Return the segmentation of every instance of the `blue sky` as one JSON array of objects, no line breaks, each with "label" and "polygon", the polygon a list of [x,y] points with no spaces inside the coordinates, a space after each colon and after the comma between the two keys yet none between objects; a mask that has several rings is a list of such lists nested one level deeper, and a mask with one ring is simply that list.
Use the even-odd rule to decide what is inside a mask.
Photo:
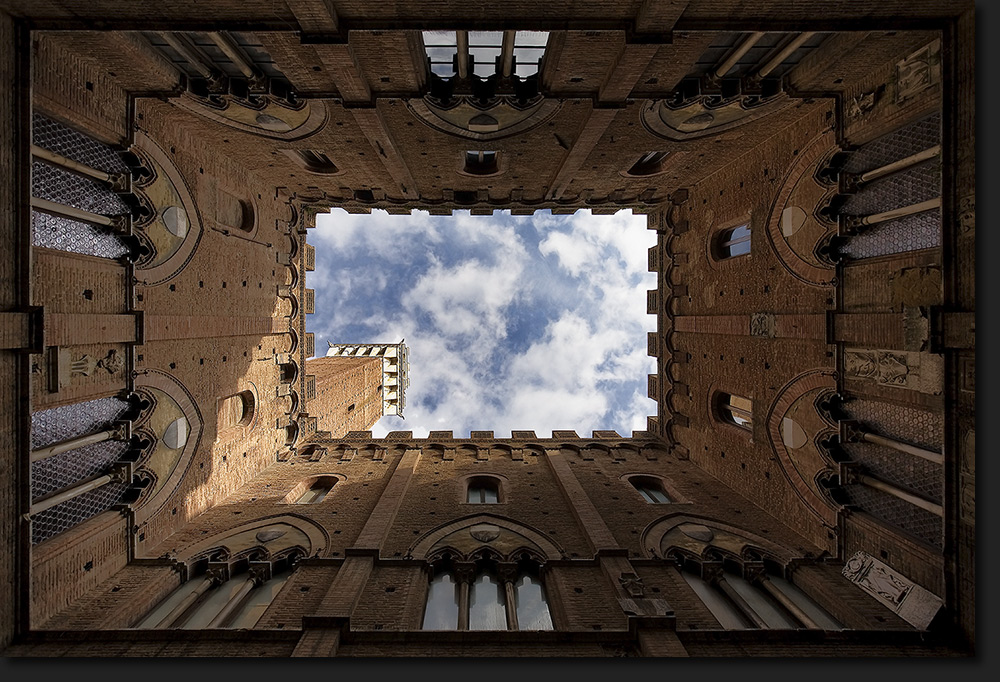
[{"label": "blue sky", "polygon": [[433,430],[452,430],[457,438],[474,430],[494,430],[497,437],[509,437],[510,430],[534,430],[539,437],[548,437],[553,429],[573,429],[583,437],[598,429],[613,429],[624,435],[645,428],[647,415],[655,412],[655,403],[646,397],[646,375],[656,371],[655,359],[646,356],[646,333],[655,329],[655,316],[646,314],[646,291],[655,287],[655,274],[647,272],[647,249],[655,243],[655,232],[646,229],[646,218],[624,210],[612,216],[592,216],[588,210],[556,217],[543,210],[532,216],[511,216],[507,211],[480,217],[458,210],[454,216],[432,216],[420,211],[401,217],[374,210],[370,216],[336,210],[317,216],[317,227],[307,237],[316,248],[316,270],[307,274],[307,286],[316,290],[316,313],[307,317],[307,329],[316,334],[316,353],[325,354],[328,343],[407,342],[410,383],[403,418],[384,416],[372,430],[377,438],[392,430],[412,430],[417,438]]}]

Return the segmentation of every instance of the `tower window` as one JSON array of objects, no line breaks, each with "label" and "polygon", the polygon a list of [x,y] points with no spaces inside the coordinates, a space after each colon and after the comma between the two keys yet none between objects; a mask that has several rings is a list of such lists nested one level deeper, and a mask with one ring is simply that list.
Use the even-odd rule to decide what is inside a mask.
[{"label": "tower window", "polygon": [[639,176],[643,176],[657,174],[663,170],[663,163],[668,156],[668,152],[657,151],[653,151],[645,154],[632,165],[628,172],[628,175]]},{"label": "tower window", "polygon": [[752,430],[752,401],[747,398],[726,393],[719,393],[717,400],[717,415],[721,420],[735,425],[746,430]]},{"label": "tower window", "polygon": [[295,502],[297,504],[315,504],[320,502],[327,496],[337,480],[334,476],[323,476],[315,479],[303,493],[298,498]]},{"label": "tower window", "polygon": [[499,501],[499,483],[495,478],[483,477],[478,477],[470,480],[468,484],[467,493],[467,503],[490,504],[497,504]]},{"label": "tower window", "polygon": [[477,175],[487,175],[497,173],[499,169],[498,161],[499,153],[495,151],[470,150],[465,152],[465,160],[464,169],[466,173]]},{"label": "tower window", "polygon": [[630,483],[648,503],[657,504],[670,504],[671,500],[664,490],[660,481],[654,477],[636,476],[629,479]]},{"label": "tower window", "polygon": [[721,231],[716,235],[716,242],[714,250],[717,259],[726,259],[749,254],[751,249],[751,232],[749,224],[744,224],[737,227]]}]

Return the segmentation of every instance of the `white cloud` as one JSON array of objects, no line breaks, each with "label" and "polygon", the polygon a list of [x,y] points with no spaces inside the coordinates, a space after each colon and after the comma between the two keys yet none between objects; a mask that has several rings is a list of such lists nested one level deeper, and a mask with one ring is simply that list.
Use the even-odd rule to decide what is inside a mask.
[{"label": "white cloud", "polygon": [[[646,289],[655,286],[655,277],[646,272],[647,249],[655,242],[655,233],[645,230],[645,217],[622,212],[612,216],[592,216],[583,210],[572,216],[476,217],[460,212],[448,220],[423,213],[400,217],[385,214],[321,216],[309,239],[317,248],[317,272],[310,273],[309,285],[317,289],[317,322],[331,335],[361,317],[372,341],[405,339],[410,351],[410,381],[404,419],[386,417],[372,429],[376,437],[392,430],[412,430],[418,438],[433,430],[453,430],[456,435],[493,428],[499,437],[514,429],[528,429],[546,437],[552,429],[573,429],[584,436],[594,429],[616,429],[624,435],[645,427],[646,417],[656,407],[645,395],[647,374],[655,370],[655,361],[646,356],[646,331],[655,328],[655,316],[646,315]],[[367,303],[376,292],[399,294],[399,304],[384,312]],[[405,266],[417,272],[406,282],[395,275]],[[512,319],[525,317],[535,323],[513,327]],[[338,272],[338,259],[348,266]],[[515,354],[514,343],[525,350]]]}]

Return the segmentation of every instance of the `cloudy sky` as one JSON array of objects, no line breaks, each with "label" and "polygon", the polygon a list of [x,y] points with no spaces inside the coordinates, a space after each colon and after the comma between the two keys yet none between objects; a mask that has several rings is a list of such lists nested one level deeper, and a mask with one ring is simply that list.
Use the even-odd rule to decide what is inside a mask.
[{"label": "cloudy sky", "polygon": [[307,329],[316,335],[316,353],[325,355],[328,343],[407,342],[410,382],[403,419],[384,416],[372,430],[377,438],[392,430],[412,430],[417,438],[433,430],[452,430],[457,438],[474,430],[494,430],[497,437],[509,437],[510,430],[534,430],[539,437],[548,437],[553,429],[571,429],[586,437],[592,430],[613,429],[626,436],[646,427],[646,416],[655,412],[655,403],[646,397],[646,375],[655,372],[655,359],[646,356],[646,333],[655,329],[655,316],[646,314],[646,291],[655,287],[655,275],[647,272],[647,249],[655,243],[655,232],[646,229],[646,218],[624,210],[612,216],[592,216],[588,210],[556,217],[543,210],[532,216],[512,216],[506,212],[476,217],[463,210],[450,217],[417,212],[401,217],[374,210],[371,215],[352,215],[338,209],[317,217],[317,226],[307,237],[316,248],[316,270],[307,274],[307,286],[316,290],[316,313],[307,317]]}]

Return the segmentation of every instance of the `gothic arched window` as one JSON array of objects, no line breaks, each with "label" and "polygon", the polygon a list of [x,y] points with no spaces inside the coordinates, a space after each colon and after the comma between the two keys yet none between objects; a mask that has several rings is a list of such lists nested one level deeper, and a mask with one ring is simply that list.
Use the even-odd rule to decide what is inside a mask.
[{"label": "gothic arched window", "polygon": [[469,174],[478,175],[491,175],[499,172],[499,152],[495,151],[478,150],[470,150],[465,152],[464,171]]},{"label": "gothic arched window", "polygon": [[336,174],[339,169],[323,151],[305,149],[307,150],[295,150],[291,156],[302,169],[308,172],[316,174]]},{"label": "gothic arched window", "polygon": [[491,561],[481,561],[458,569],[449,565],[438,569],[430,581],[422,624],[423,630],[552,630],[553,626],[542,580],[537,574],[537,567],[531,562],[514,565],[497,564]]},{"label": "gothic arched window", "polygon": [[307,481],[308,485],[298,497],[295,501],[295,504],[315,504],[321,502],[329,493],[337,482],[337,478],[333,476],[320,476],[310,481],[312,482]]},{"label": "gothic arched window", "polygon": [[134,626],[138,629],[246,629],[253,628],[289,578],[293,569],[287,559],[273,564],[266,562],[245,564],[231,572],[227,567],[213,568],[179,586]]}]

